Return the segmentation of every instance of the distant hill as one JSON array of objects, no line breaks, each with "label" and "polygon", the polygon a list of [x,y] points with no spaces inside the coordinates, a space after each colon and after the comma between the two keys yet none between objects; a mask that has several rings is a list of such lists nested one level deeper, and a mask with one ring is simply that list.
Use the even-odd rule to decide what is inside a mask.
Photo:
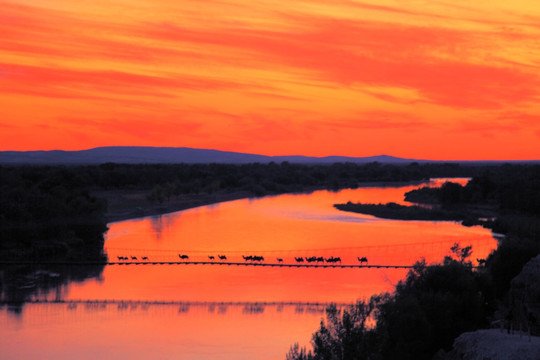
[{"label": "distant hill", "polygon": [[[70,151],[55,150],[51,151],[0,151],[0,164],[99,164],[111,162],[116,163],[141,164],[174,163],[228,163],[233,164],[281,162],[308,164],[329,164],[339,162],[348,162],[362,164],[372,162],[391,164],[405,164],[413,162],[423,163],[434,162],[429,160],[407,159],[385,155],[366,157],[356,157],[334,156],[323,157],[293,156],[270,156],[214,150],[179,147],[142,147],[118,146],[116,147],[100,147],[86,150]],[[492,164],[503,163],[503,161],[446,161],[448,162],[474,164]],[[510,161],[514,163],[540,163],[540,161]]]},{"label": "distant hill", "polygon": [[382,163],[408,163],[418,160],[405,159],[384,155],[369,157],[347,157],[337,156],[319,157],[297,156],[271,156],[204,149],[199,149],[180,147],[176,148],[168,147],[135,147],[120,146],[116,147],[100,147],[87,150],[71,151],[54,150],[50,151],[0,151],[0,163],[7,164],[98,164],[110,162],[117,163],[143,163],[147,164],[158,163],[230,163],[235,164],[281,162],[287,161],[291,163],[318,164],[326,164],[339,162],[367,163],[376,161]]}]

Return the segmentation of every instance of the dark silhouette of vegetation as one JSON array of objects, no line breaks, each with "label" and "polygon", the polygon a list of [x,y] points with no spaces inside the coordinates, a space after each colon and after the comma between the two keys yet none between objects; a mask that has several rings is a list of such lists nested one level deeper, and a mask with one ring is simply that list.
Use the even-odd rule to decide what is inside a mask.
[{"label": "dark silhouette of vegetation", "polygon": [[540,253],[540,166],[508,165],[503,166],[485,170],[482,174],[473,178],[465,187],[458,184],[445,184],[439,189],[420,188],[406,194],[406,200],[417,202],[426,201],[439,204],[442,209],[454,209],[459,208],[471,214],[482,210],[495,219],[484,222],[492,231],[506,235],[500,241],[498,248],[487,258],[486,265],[495,282],[498,296],[502,298],[507,292],[510,287],[510,282],[521,270],[524,264]]},{"label": "dark silhouette of vegetation", "polygon": [[510,282],[521,270],[524,264],[540,253],[540,166],[505,165],[487,169],[464,186],[455,183],[447,182],[439,188],[424,187],[406,193],[405,200],[418,203],[425,203],[434,206],[429,209],[416,206],[402,206],[391,203],[382,205],[364,204],[335,204],[338,209],[369,214],[386,218],[410,220],[462,220],[464,225],[482,224],[497,233],[504,234],[497,249],[486,260],[486,265],[494,279],[499,297],[503,297],[510,287]]},{"label": "dark silhouette of vegetation", "polygon": [[424,187],[411,191],[406,194],[405,200],[420,203],[434,203],[439,204],[443,207],[450,207],[457,204],[462,205],[479,205],[490,206],[497,210],[499,215],[504,215],[508,213],[516,213],[536,216],[540,215],[540,166],[509,165],[484,169],[480,175],[476,176],[465,186],[453,183],[446,183],[440,188],[430,188]]},{"label": "dark silhouette of vegetation", "polygon": [[368,329],[367,323],[382,298],[374,295],[368,302],[360,301],[343,309],[339,309],[334,305],[330,305],[326,310],[326,319],[321,321],[320,328],[312,337],[313,351],[308,351],[304,348],[300,348],[298,344],[293,345],[286,357],[287,360],[357,359],[366,358],[373,353],[373,349],[369,347],[373,345],[374,333]]},{"label": "dark silhouette of vegetation", "polygon": [[107,230],[104,215],[107,206],[105,202],[92,196],[80,186],[75,172],[62,168],[43,168],[23,167],[21,168],[0,168],[0,226],[1,230],[0,253],[0,260],[15,261],[19,260],[42,261],[90,260],[97,261],[104,260],[103,249],[103,233]]},{"label": "dark silhouette of vegetation", "polygon": [[486,265],[496,285],[497,294],[500,298],[504,298],[510,288],[511,280],[520,273],[525,264],[539,253],[539,244],[530,239],[521,239],[511,236],[502,240],[496,250],[486,259]]},{"label": "dark silhouette of vegetation", "polygon": [[[465,186],[448,182],[440,188],[423,188],[406,193],[406,201],[431,204],[430,215],[417,207],[404,207],[394,204],[342,204],[339,208],[373,214],[377,216],[404,219],[412,218],[417,219],[435,217],[437,213],[448,214],[458,214],[464,224],[473,223],[480,217],[483,225],[505,235],[500,239],[498,247],[485,261],[482,269],[474,270],[468,259],[471,248],[460,248],[457,243],[452,249],[454,257],[447,257],[441,265],[428,266],[423,262],[417,263],[404,280],[397,285],[394,293],[379,296],[374,311],[376,326],[372,328],[357,325],[352,333],[361,332],[362,336],[356,336],[358,348],[346,358],[355,359],[430,359],[440,350],[449,350],[455,338],[461,333],[487,327],[496,309],[503,313],[517,313],[517,307],[524,305],[508,298],[512,279],[519,274],[526,263],[540,253],[540,165],[505,165],[484,169]],[[287,359],[343,359],[337,349],[343,348],[343,339],[334,337],[324,337],[327,325],[323,323],[312,339],[313,350],[300,349],[296,344],[287,355]],[[334,328],[340,328],[345,322],[340,318]],[[539,301],[526,306],[540,306]]]},{"label": "dark silhouette of vegetation", "polygon": [[336,204],[333,206],[340,210],[359,213],[367,214],[382,218],[406,220],[429,220],[433,221],[448,220],[461,221],[463,218],[468,216],[468,214],[456,211],[452,211],[440,209],[433,209],[417,206],[407,206],[394,203],[380,204],[366,204],[349,202],[345,204]]},{"label": "dark silhouette of vegetation", "polygon": [[150,189],[158,185],[169,189],[163,189],[174,195],[182,193],[213,192],[223,189],[247,190],[256,193],[260,190],[265,194],[271,194],[300,191],[310,187],[331,188],[357,187],[359,182],[384,181],[416,181],[433,177],[449,177],[472,176],[480,172],[481,168],[461,166],[456,164],[394,165],[375,163],[360,165],[349,163],[337,163],[329,165],[307,165],[283,163],[233,165],[227,164],[168,164],[140,165],[108,163],[94,166],[29,166],[25,167],[5,166],[0,168],[5,172],[19,171],[32,172],[38,176],[42,172],[62,171],[68,184],[72,186],[100,189],[127,189],[131,188]]},{"label": "dark silhouette of vegetation", "polygon": [[398,284],[394,294],[385,302],[379,306],[376,331],[378,335],[380,354],[387,359],[431,359],[439,349],[450,350],[454,339],[461,333],[488,326],[488,317],[494,310],[491,282],[485,273],[472,271],[471,263],[447,258],[441,266],[426,267],[424,262],[417,263],[406,279]]},{"label": "dark silhouette of vegetation", "polygon": [[[296,343],[287,354],[287,360],[380,359],[431,359],[439,349],[449,350],[455,337],[463,332],[487,326],[489,317],[495,309],[492,284],[487,274],[475,271],[468,259],[471,247],[462,248],[457,244],[452,248],[453,256],[445,258],[443,264],[428,267],[424,261],[417,262],[405,279],[399,282],[393,294],[384,294],[372,297],[368,302],[360,301],[347,309],[339,312],[333,305],[327,309],[326,321],[322,321],[319,329],[312,337],[313,350],[302,349]],[[370,316],[376,322],[374,327],[367,326]]]},{"label": "dark silhouette of vegetation", "polygon": [[[96,223],[106,204],[90,195],[111,191],[137,190],[144,192],[147,202],[163,204],[183,195],[205,196],[215,194],[240,192],[244,197],[307,191],[317,189],[329,189],[356,188],[360,183],[371,182],[416,181],[435,176],[469,176],[479,171],[478,168],[447,164],[437,164],[419,165],[414,163],[407,166],[373,163],[362,165],[347,163],[338,163],[330,165],[303,165],[283,163],[233,165],[221,164],[193,164],[133,165],[108,163],[100,165],[78,166],[0,166],[0,180],[2,207],[0,211],[0,221],[14,232],[20,223],[43,227],[44,223],[54,223],[53,219],[74,218],[70,223]],[[50,228],[49,233],[69,230]],[[84,231],[80,226],[75,232]],[[63,251],[59,248],[56,253]]]},{"label": "dark silhouette of vegetation", "polygon": [[[235,165],[220,164],[176,165],[150,165],[129,166],[144,169],[146,177],[150,180],[151,189],[148,194],[148,200],[156,202],[163,202],[181,194],[215,193],[221,191],[244,191],[253,196],[260,196],[283,193],[299,192],[317,188],[335,190],[346,188],[357,188],[361,182],[398,181],[417,181],[442,174],[446,176],[456,176],[474,172],[474,168],[448,167],[443,165],[409,166],[385,165],[374,163],[363,165],[358,165],[350,163],[338,163],[330,165],[303,165],[284,162],[282,163]],[[128,165],[115,165],[123,168]],[[145,185],[139,182],[138,186]]]}]

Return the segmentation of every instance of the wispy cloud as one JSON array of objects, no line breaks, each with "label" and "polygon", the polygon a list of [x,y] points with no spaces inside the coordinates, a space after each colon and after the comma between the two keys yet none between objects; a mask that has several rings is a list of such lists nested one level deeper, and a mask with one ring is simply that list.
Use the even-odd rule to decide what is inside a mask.
[{"label": "wispy cloud", "polygon": [[172,97],[170,90],[194,90],[198,91],[224,89],[235,89],[245,87],[241,84],[217,79],[173,74],[169,77],[145,75],[109,70],[77,70],[62,68],[50,68],[31,66],[16,66],[3,64],[4,74],[0,80],[5,86],[8,92],[13,93],[37,95],[48,97],[66,97],[97,98],[93,95],[116,94],[126,94],[140,96],[165,97]]},{"label": "wispy cloud", "polygon": [[[427,101],[445,106],[458,107],[497,108],[509,102],[526,102],[534,100],[538,94],[540,83],[538,76],[530,71],[481,62],[461,60],[460,56],[468,57],[471,51],[482,51],[482,43],[471,41],[471,35],[466,32],[432,27],[416,27],[372,22],[306,18],[296,20],[313,26],[308,30],[296,33],[260,30],[223,29],[218,36],[213,32],[185,29],[174,24],[148,24],[145,35],[152,38],[183,43],[193,43],[224,46],[260,54],[266,61],[267,67],[274,63],[300,69],[304,75],[306,69],[311,71],[312,79],[334,83],[344,86],[358,84],[401,87],[415,89],[424,96]],[[464,47],[469,50],[459,50]]]},{"label": "wispy cloud", "polygon": [[[120,143],[184,145],[268,153],[282,152],[313,154],[362,152],[389,147],[401,150],[445,146],[436,158],[449,157],[456,150],[444,136],[456,136],[452,140],[459,143],[459,134],[478,141],[500,155],[501,133],[509,133],[525,142],[539,131],[540,111],[535,107],[540,95],[540,46],[536,40],[540,35],[539,12],[520,3],[511,9],[502,1],[495,0],[489,9],[477,3],[459,4],[437,0],[426,4],[361,0],[308,0],[300,2],[246,2],[238,0],[126,2],[111,0],[107,6],[93,2],[43,1],[22,4],[0,0],[0,105],[6,112],[0,122],[6,130],[10,123],[22,123],[20,130],[9,128],[9,136],[32,139],[8,146],[27,146],[39,137],[33,133],[36,124],[49,124],[48,136],[40,142],[56,148],[68,132],[81,142],[104,144]],[[322,151],[316,141],[335,150]]]}]

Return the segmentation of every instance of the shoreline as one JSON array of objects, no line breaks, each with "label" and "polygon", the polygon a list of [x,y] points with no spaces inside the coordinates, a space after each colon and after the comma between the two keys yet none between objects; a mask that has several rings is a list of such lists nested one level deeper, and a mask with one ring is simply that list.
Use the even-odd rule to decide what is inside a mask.
[{"label": "shoreline", "polygon": [[487,213],[480,213],[474,212],[469,208],[464,207],[451,209],[437,208],[427,208],[417,205],[401,205],[394,203],[381,204],[355,203],[349,202],[345,204],[334,204],[335,208],[341,211],[370,215],[383,219],[407,221],[449,221],[461,223],[461,225],[468,227],[477,225],[489,228],[488,221],[482,221],[481,218],[486,217]]},{"label": "shoreline", "polygon": [[[162,203],[153,203],[146,199],[146,195],[149,191],[148,189],[140,190],[118,190],[100,191],[92,192],[95,196],[106,199],[108,203],[108,209],[105,216],[107,224],[121,221],[130,220],[151,216],[156,216],[203,206],[212,205],[235,200],[260,198],[268,196],[275,196],[287,194],[303,194],[321,190],[334,190],[323,187],[315,187],[313,188],[306,188],[295,192],[283,193],[272,193],[256,195],[249,191],[242,190],[236,191],[220,191],[210,194],[206,193],[200,194],[192,194],[182,195],[166,200]],[[399,181],[376,181],[362,182],[358,184],[358,188],[381,186],[397,186],[418,185],[429,182],[429,180]],[[338,191],[345,190],[346,188],[336,190]]]},{"label": "shoreline", "polygon": [[152,203],[145,199],[141,201],[134,200],[129,198],[139,198],[141,194],[137,191],[133,192],[125,192],[106,197],[109,202],[113,198],[113,202],[117,203],[119,197],[127,198],[126,203],[132,203],[137,202],[136,206],[127,209],[117,210],[108,210],[106,214],[106,220],[107,224],[121,221],[132,220],[152,216],[157,216],[198,207],[212,205],[235,200],[254,198],[253,194],[246,192],[238,192],[211,194],[187,195],[182,195],[177,198],[165,201],[161,204],[157,203]]}]

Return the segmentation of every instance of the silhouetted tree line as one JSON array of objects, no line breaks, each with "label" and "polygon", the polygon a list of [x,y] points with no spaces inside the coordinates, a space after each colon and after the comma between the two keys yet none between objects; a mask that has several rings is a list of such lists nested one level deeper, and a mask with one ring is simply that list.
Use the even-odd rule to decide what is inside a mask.
[{"label": "silhouetted tree line", "polygon": [[485,168],[479,175],[475,176],[464,186],[454,183],[445,183],[441,188],[429,188],[425,187],[406,193],[406,200],[416,202],[428,202],[440,204],[444,207],[456,204],[481,204],[492,205],[502,214],[516,211],[525,214],[536,216],[540,215],[540,165],[510,165],[506,164],[498,167]]},{"label": "silhouetted tree line", "polygon": [[106,208],[105,202],[90,195],[79,181],[75,169],[60,167],[0,167],[0,227],[1,231],[0,252],[0,259],[12,261],[21,260],[42,261],[76,260],[103,260],[103,234],[107,229],[104,216]]},{"label": "silhouetted tree line", "polygon": [[473,176],[480,171],[481,167],[469,167],[456,164],[429,164],[421,165],[414,163],[405,166],[376,163],[361,165],[350,163],[337,163],[329,165],[303,165],[284,162],[280,163],[235,165],[229,164],[182,164],[136,165],[107,163],[106,165],[70,167],[75,170],[74,180],[103,189],[134,188],[146,188],[158,185],[175,184],[182,193],[191,193],[211,191],[218,189],[240,189],[256,191],[258,186],[264,191],[276,193],[281,192],[302,190],[310,186],[333,186],[338,189],[357,185],[359,181],[406,181],[419,180],[431,177],[444,177]]},{"label": "silhouetted tree line", "polygon": [[432,209],[414,205],[412,206],[400,205],[392,202],[385,204],[375,204],[353,203],[349,201],[345,204],[334,204],[334,207],[340,210],[359,213],[372,215],[380,218],[404,220],[429,220],[434,221],[451,220],[458,221],[463,220],[464,217],[467,217],[465,213],[454,210]]},{"label": "silhouetted tree line", "polygon": [[161,203],[183,194],[213,193],[220,191],[244,191],[256,196],[304,191],[315,188],[325,188],[331,190],[337,190],[345,188],[356,188],[361,182],[382,181],[415,181],[433,177],[442,177],[473,176],[480,168],[460,166],[455,164],[438,164],[420,165],[415,163],[405,166],[372,163],[361,165],[350,163],[337,163],[330,165],[306,165],[283,163],[233,165],[227,164],[197,164],[153,165],[128,165],[108,164],[101,166],[109,171],[124,173],[123,169],[127,169],[131,183],[98,183],[102,188],[124,188],[128,186],[138,188],[152,187],[147,196],[148,200]]}]

